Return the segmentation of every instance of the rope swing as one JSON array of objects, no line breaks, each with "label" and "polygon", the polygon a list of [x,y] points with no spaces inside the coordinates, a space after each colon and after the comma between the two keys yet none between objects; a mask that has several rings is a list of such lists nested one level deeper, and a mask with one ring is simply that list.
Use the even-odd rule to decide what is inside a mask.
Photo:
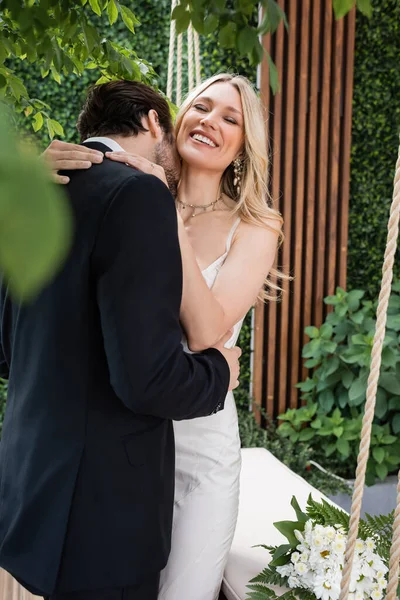
[{"label": "rope swing", "polygon": [[[182,100],[182,66],[183,44],[183,34],[176,34],[176,21],[171,19],[170,29],[169,50],[168,70],[167,85],[167,95],[169,99],[173,101],[173,83],[175,60],[175,41],[177,37],[176,73],[176,87],[175,104],[180,107]],[[189,93],[197,86],[201,84],[201,70],[200,47],[199,36],[190,23],[187,32],[187,59],[188,91]],[[177,3],[177,0],[172,0],[171,7],[171,15]]]},{"label": "rope swing", "polygon": [[[348,600],[350,581],[360,518],[367,463],[369,455],[371,432],[374,416],[378,383],[387,317],[387,312],[393,276],[393,268],[399,231],[400,203],[400,146],[398,156],[394,181],[394,189],[388,225],[387,241],[382,272],[382,280],[378,303],[376,328],[371,355],[371,365],[367,388],[365,409],[364,413],[354,489],[350,514],[349,532],[339,600]],[[399,572],[400,548],[400,470],[397,491],[397,504],[395,515],[389,565],[389,577],[386,595],[386,600],[396,600]]]}]

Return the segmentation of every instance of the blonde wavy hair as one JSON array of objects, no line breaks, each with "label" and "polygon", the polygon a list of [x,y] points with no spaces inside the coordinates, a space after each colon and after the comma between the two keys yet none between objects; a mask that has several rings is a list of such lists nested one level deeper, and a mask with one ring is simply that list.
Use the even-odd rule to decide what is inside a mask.
[{"label": "blonde wavy hair", "polygon": [[[222,175],[220,187],[221,191],[237,203],[231,214],[237,214],[245,222],[267,228],[278,233],[279,244],[283,243],[283,235],[282,230],[283,220],[279,211],[273,208],[272,201],[268,188],[268,174],[269,166],[267,137],[262,105],[250,81],[242,76],[224,73],[210,77],[199,85],[188,95],[177,114],[175,126],[176,136],[178,135],[184,116],[198,96],[215,83],[229,83],[237,90],[240,96],[243,110],[244,128],[244,140],[243,149],[240,157],[243,165],[241,190],[239,196],[233,183],[234,179],[234,173],[233,162],[228,166]],[[274,281],[287,277],[275,268],[272,268],[258,297],[259,300],[273,300],[277,298],[281,289]],[[274,226],[270,225],[271,220],[276,222]]]}]

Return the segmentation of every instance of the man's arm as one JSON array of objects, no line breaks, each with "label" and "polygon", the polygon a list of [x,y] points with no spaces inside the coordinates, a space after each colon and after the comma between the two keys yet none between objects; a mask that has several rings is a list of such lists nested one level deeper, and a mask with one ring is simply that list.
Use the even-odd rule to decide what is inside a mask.
[{"label": "man's arm", "polygon": [[182,270],[177,228],[177,217],[172,197],[166,187],[156,177],[135,174],[121,186],[110,205],[99,233],[93,257],[94,270],[97,281],[97,296],[101,317],[103,334],[112,386],[123,403],[134,412],[177,420],[203,416],[213,413],[217,407],[223,405],[229,382],[229,368],[221,353],[212,349],[201,355],[189,355],[184,352],[181,343],[182,332],[179,321],[182,286]]}]

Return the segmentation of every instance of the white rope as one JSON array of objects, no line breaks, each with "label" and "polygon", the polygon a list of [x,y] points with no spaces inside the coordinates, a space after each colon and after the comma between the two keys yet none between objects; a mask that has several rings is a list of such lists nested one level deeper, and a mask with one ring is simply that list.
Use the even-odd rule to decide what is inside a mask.
[{"label": "white rope", "polygon": [[[170,27],[169,52],[168,68],[167,89],[167,95],[171,100],[172,94],[173,79],[174,61],[175,38],[176,36],[176,21],[171,18]],[[176,4],[176,0],[172,0],[171,7],[171,16]]]},{"label": "white rope", "polygon": [[178,34],[177,63],[177,77],[176,98],[176,102],[177,106],[180,106],[182,99],[182,34]]},{"label": "white rope", "polygon": [[195,59],[196,77],[196,86],[199,86],[201,82],[201,69],[200,52],[200,48],[199,35],[197,31],[193,30],[194,38]]},{"label": "white rope", "polygon": [[192,25],[190,24],[187,31],[187,35],[188,43],[187,47],[188,65],[188,91],[191,92],[194,86],[193,69],[193,59],[194,55],[193,40],[193,32]]},{"label": "white rope", "polygon": [[[177,45],[176,80],[176,94],[175,103],[180,106],[182,99],[182,65],[183,43],[183,34],[176,35],[176,22],[171,17],[169,47],[167,87],[166,94],[172,101],[175,58],[175,39],[178,38]],[[200,46],[199,36],[190,23],[187,32],[187,53],[188,75],[188,91],[190,92],[194,89],[194,85],[198,86],[201,82],[201,69]],[[177,0],[171,0],[171,15],[177,4]]]}]

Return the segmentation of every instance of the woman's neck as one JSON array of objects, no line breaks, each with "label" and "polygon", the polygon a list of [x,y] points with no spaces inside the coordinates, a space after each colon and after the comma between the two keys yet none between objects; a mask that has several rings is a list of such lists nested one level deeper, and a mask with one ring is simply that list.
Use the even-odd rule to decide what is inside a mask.
[{"label": "woman's neck", "polygon": [[183,164],[182,169],[178,192],[178,197],[180,201],[187,204],[206,205],[215,201],[218,197],[220,190],[221,175],[212,171],[200,171],[189,168]]}]

